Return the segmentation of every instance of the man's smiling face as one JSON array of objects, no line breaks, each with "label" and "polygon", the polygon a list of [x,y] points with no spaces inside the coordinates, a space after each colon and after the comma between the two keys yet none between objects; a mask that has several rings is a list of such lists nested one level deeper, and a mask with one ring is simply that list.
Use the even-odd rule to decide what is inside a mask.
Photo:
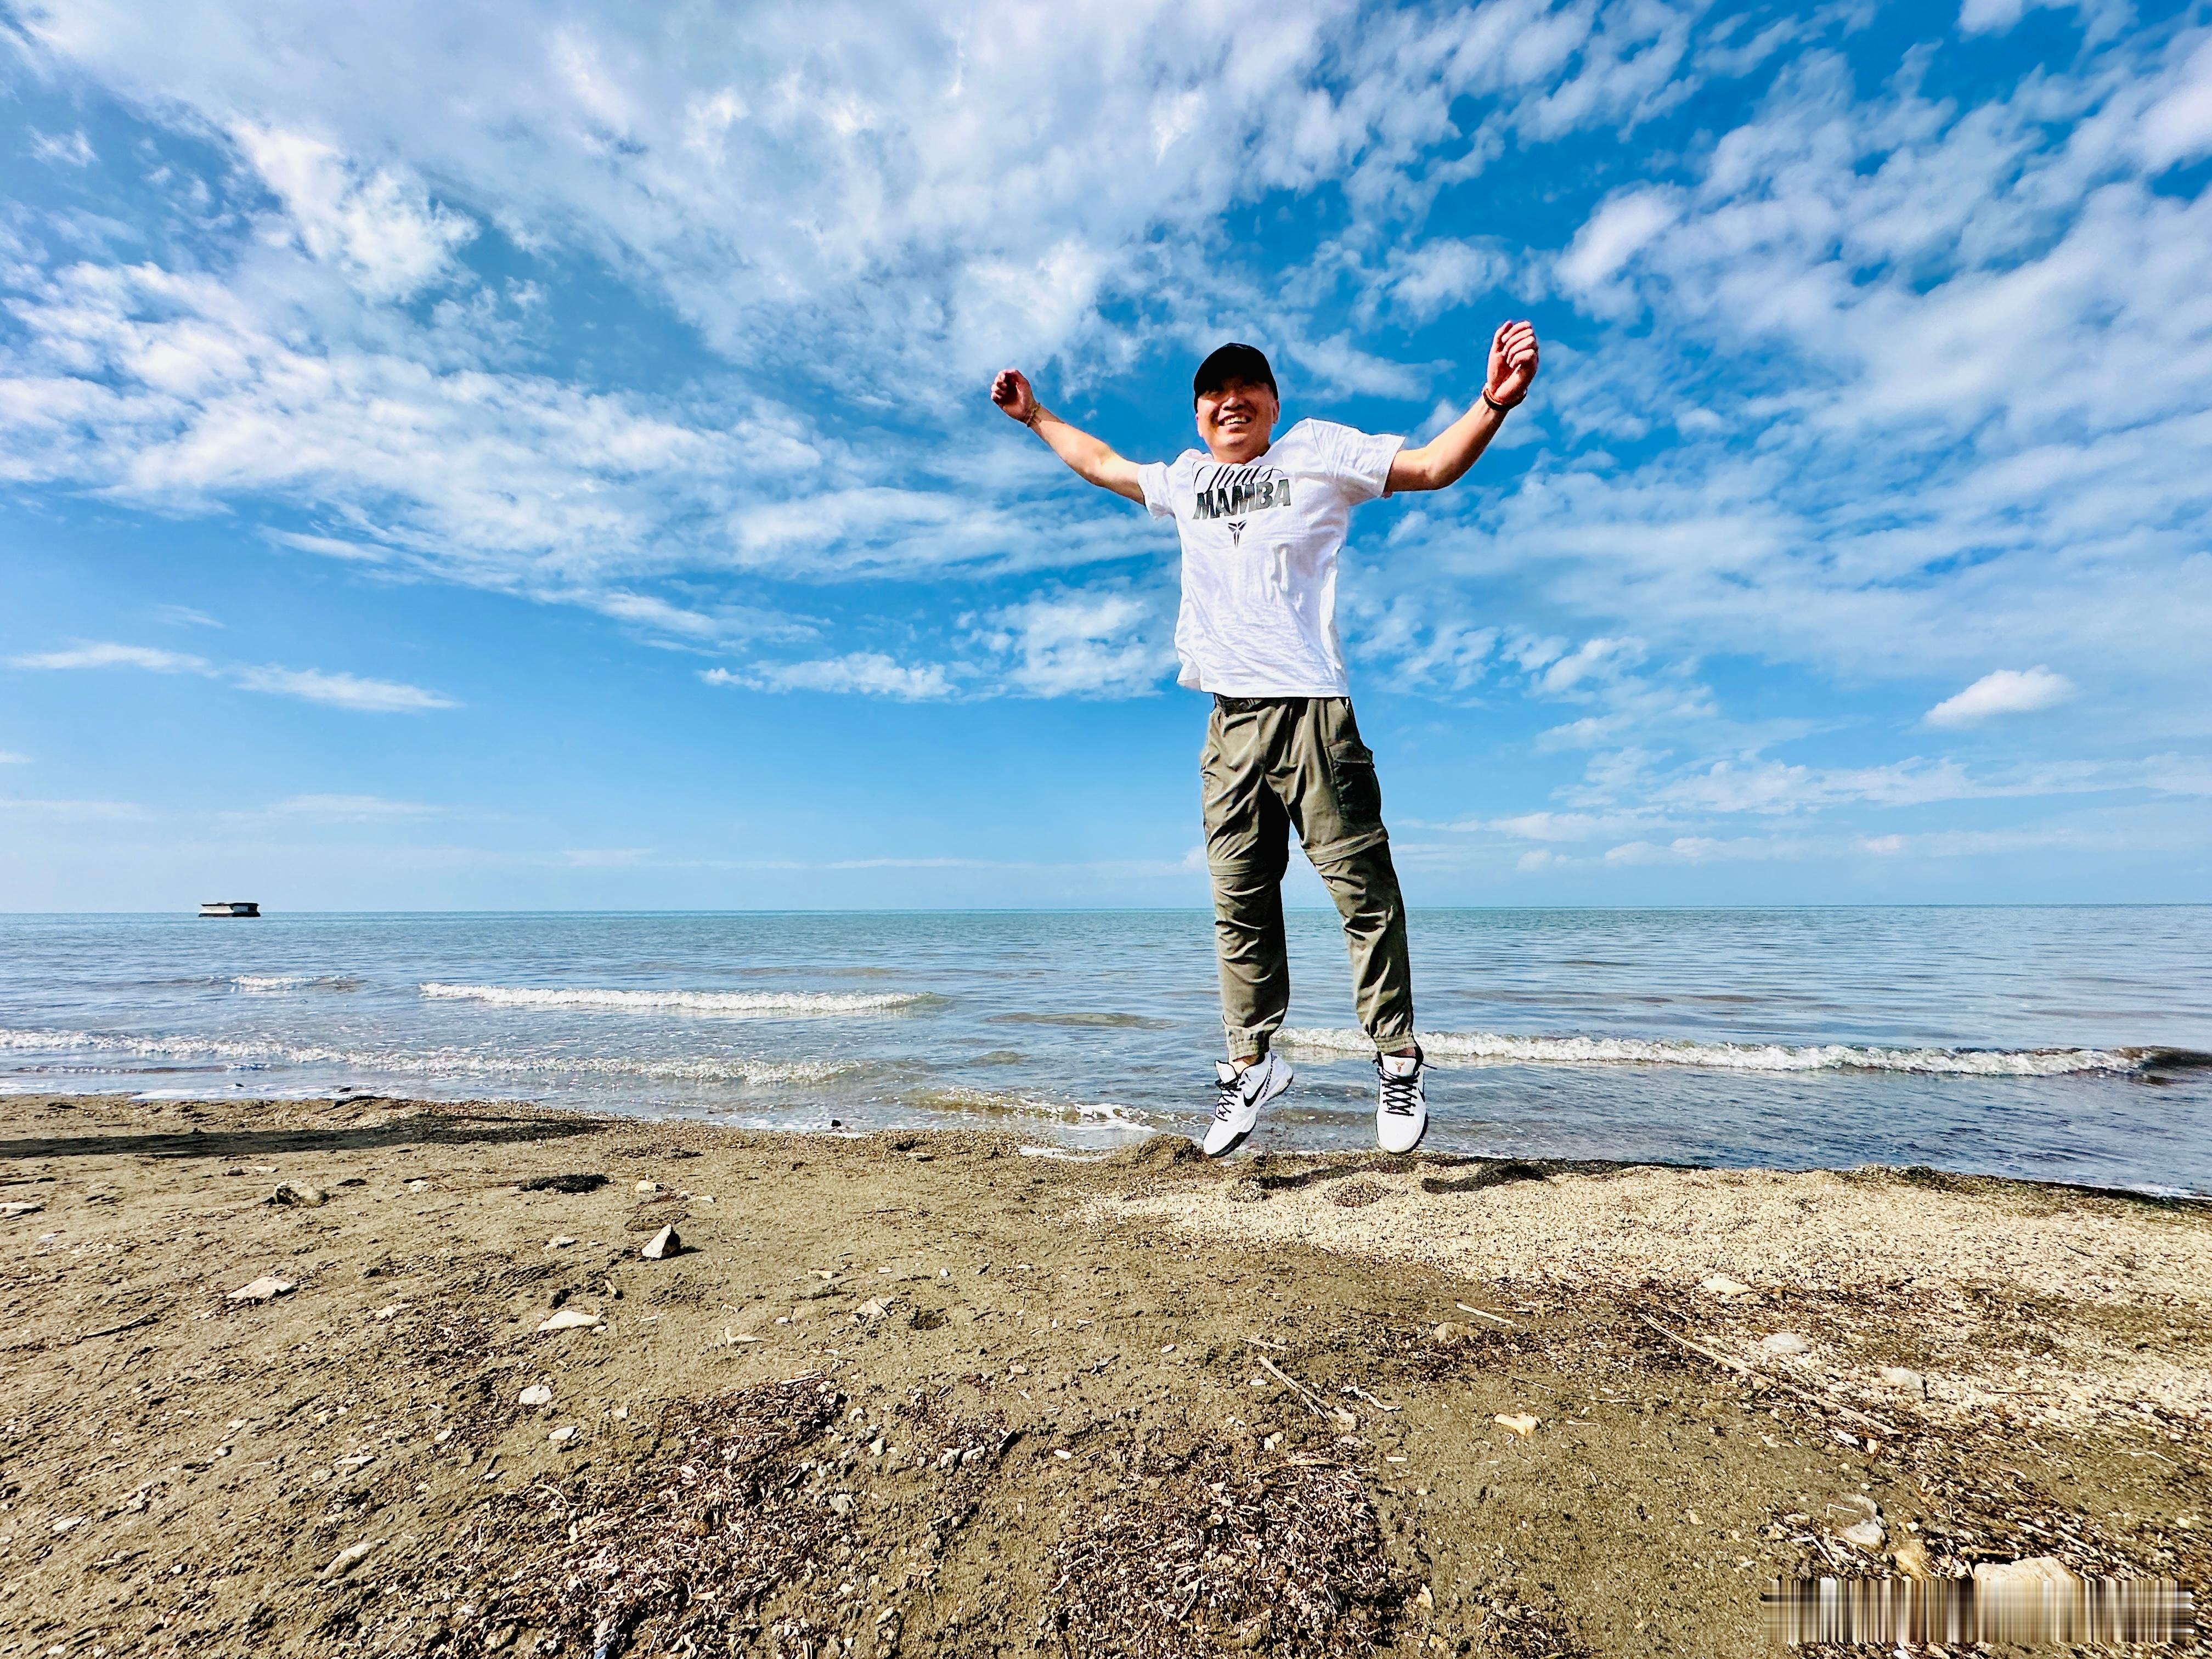
[{"label": "man's smiling face", "polygon": [[1270,447],[1273,428],[1280,413],[1277,395],[1265,385],[1234,379],[1196,398],[1195,414],[1198,432],[1214,459],[1225,464],[1242,464],[1255,459]]}]

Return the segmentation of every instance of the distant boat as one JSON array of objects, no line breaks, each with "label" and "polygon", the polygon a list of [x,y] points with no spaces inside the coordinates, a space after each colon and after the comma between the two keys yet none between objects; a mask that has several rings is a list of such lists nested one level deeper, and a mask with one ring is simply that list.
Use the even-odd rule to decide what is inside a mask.
[{"label": "distant boat", "polygon": [[207,902],[201,904],[198,914],[201,918],[224,918],[228,917],[259,918],[260,913],[257,902],[230,901],[227,902]]}]

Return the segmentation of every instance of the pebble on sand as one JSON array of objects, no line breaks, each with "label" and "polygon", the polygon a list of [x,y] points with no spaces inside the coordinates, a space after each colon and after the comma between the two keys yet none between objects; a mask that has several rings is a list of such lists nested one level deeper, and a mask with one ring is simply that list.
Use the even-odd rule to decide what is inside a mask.
[{"label": "pebble on sand", "polygon": [[524,1406],[535,1407],[550,1405],[554,1395],[549,1384],[538,1383],[526,1387],[517,1395],[518,1403]]},{"label": "pebble on sand", "polygon": [[543,1333],[587,1328],[598,1328],[603,1322],[599,1315],[575,1309],[562,1309],[553,1313],[536,1328],[538,1332]]},{"label": "pebble on sand", "polygon": [[554,1443],[565,1445],[576,1438],[579,1430],[576,1425],[568,1425],[553,1430],[548,1436],[549,1441]]},{"label": "pebble on sand", "polygon": [[1715,1273],[1699,1280],[1698,1288],[1709,1293],[1726,1297],[1748,1293],[1751,1286],[1725,1275]]},{"label": "pebble on sand", "polygon": [[554,1250],[569,1248],[577,1242],[574,1237],[568,1236],[556,1236],[550,1239],[545,1248],[549,1250]]},{"label": "pebble on sand", "polygon": [[643,1194],[657,1194],[661,1189],[659,1182],[650,1180],[640,1180],[635,1186],[635,1192]]},{"label": "pebble on sand", "polygon": [[295,1288],[295,1283],[272,1275],[264,1275],[228,1293],[228,1299],[234,1301],[264,1301],[289,1293]]},{"label": "pebble on sand", "polygon": [[1782,1355],[1802,1354],[1809,1352],[1811,1345],[1804,1337],[1793,1332],[1777,1332],[1763,1339],[1760,1346],[1766,1352]]},{"label": "pebble on sand", "polygon": [[1922,1387],[1923,1378],[1918,1371],[1907,1368],[1891,1366],[1878,1367],[1877,1375],[1885,1384],[1895,1387],[1911,1389]]},{"label": "pebble on sand", "polygon": [[327,1195],[323,1190],[303,1182],[286,1182],[277,1186],[268,1200],[270,1204],[281,1206],[306,1207],[319,1207],[327,1202]]},{"label": "pebble on sand", "polygon": [[662,1227],[641,1250],[641,1257],[649,1261],[661,1261],[678,1255],[681,1249],[681,1243],[674,1225]]},{"label": "pebble on sand", "polygon": [[382,1545],[382,1540],[371,1540],[356,1543],[340,1552],[325,1569],[324,1577],[332,1579],[345,1577]]},{"label": "pebble on sand", "polygon": [[1842,1529],[1840,1535],[1844,1541],[1869,1553],[1879,1552],[1886,1541],[1886,1531],[1879,1520],[1869,1517]]},{"label": "pebble on sand", "polygon": [[42,1211],[45,1206],[43,1200],[11,1200],[0,1204],[0,1216],[14,1217],[33,1213]]},{"label": "pebble on sand", "polygon": [[1528,1437],[1540,1424],[1536,1416],[1522,1413],[1507,1414],[1500,1413],[1493,1416],[1492,1423],[1507,1429],[1522,1437]]}]

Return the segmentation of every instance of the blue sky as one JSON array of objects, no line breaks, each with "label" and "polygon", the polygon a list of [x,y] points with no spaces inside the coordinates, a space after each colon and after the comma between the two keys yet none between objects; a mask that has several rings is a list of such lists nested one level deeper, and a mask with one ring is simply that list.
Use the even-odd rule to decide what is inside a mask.
[{"label": "blue sky", "polygon": [[1171,684],[1176,544],[1139,509],[1083,487],[986,401],[991,373],[1019,364],[1053,406],[1144,460],[1189,445],[1189,366],[1224,337],[1270,350],[1288,410],[1425,436],[1474,398],[1495,323],[1530,315],[1546,340],[1537,395],[1459,487],[1360,510],[1344,585],[1346,641],[1408,894],[1415,904],[2212,900],[2212,11],[2203,5],[1488,3],[1468,6],[888,5],[277,8],[56,0],[0,8],[0,908],[169,908],[233,895],[287,908],[1204,903],[1194,775],[1205,705]]}]

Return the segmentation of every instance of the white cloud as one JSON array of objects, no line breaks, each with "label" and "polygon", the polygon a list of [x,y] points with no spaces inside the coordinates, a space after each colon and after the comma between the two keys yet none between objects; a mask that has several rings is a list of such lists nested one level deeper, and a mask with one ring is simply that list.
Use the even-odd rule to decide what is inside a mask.
[{"label": "white cloud", "polygon": [[736,672],[719,668],[704,671],[700,678],[710,685],[740,686],[777,692],[807,691],[881,696],[905,701],[934,701],[951,696],[955,689],[945,666],[936,665],[907,665],[880,652],[856,652],[830,659],[763,665]]},{"label": "white cloud", "polygon": [[128,667],[158,672],[188,672],[204,675],[213,671],[207,660],[193,654],[112,642],[95,642],[43,653],[17,656],[8,659],[14,667],[38,670],[69,670]]},{"label": "white cloud", "polygon": [[413,685],[356,676],[349,672],[289,669],[275,665],[216,665],[193,654],[112,642],[98,642],[9,659],[13,666],[38,670],[71,670],[125,667],[160,672],[183,672],[225,679],[244,690],[295,697],[326,705],[368,712],[416,712],[459,707],[453,700]]},{"label": "white cloud", "polygon": [[1159,595],[1111,592],[1042,596],[997,611],[981,637],[987,647],[1012,659],[1006,679],[1015,690],[1040,696],[1142,696],[1153,692],[1175,659],[1167,617]]},{"label": "white cloud", "polygon": [[2154,167],[2162,168],[2193,160],[2212,151],[2212,39],[2197,46],[2172,87],[2142,113],[2138,143],[2147,161]]},{"label": "white cloud", "polygon": [[328,822],[362,823],[419,819],[443,814],[444,808],[422,803],[391,799],[371,794],[323,793],[299,795],[276,803],[265,809],[266,816]]},{"label": "white cloud", "polygon": [[308,252],[342,267],[364,295],[374,301],[406,300],[441,278],[449,267],[453,251],[477,234],[474,221],[429,201],[419,187],[384,169],[362,173],[336,146],[303,133],[241,121],[231,131],[243,153],[287,209]]},{"label": "white cloud", "polygon": [[233,671],[234,682],[245,690],[289,696],[329,706],[371,713],[410,713],[456,708],[459,704],[445,696],[410,684],[356,676],[350,673],[267,666],[241,667]]},{"label": "white cloud", "polygon": [[36,159],[52,164],[82,168],[88,166],[96,157],[84,131],[80,129],[65,135],[49,135],[34,130],[31,131],[30,154]]},{"label": "white cloud", "polygon": [[1578,231],[1571,247],[1559,258],[1556,270],[1568,289],[1589,295],[1606,284],[1633,256],[1677,221],[1681,210],[1671,191],[1638,188],[1606,202]]},{"label": "white cloud", "polygon": [[2023,671],[1997,670],[1930,708],[1923,718],[1928,726],[1954,727],[1976,724],[1996,715],[2040,711],[2068,700],[2075,692],[2071,682],[2042,665]]},{"label": "white cloud", "polygon": [[31,757],[27,755],[12,751],[0,750],[0,765],[9,764],[30,764]]}]

